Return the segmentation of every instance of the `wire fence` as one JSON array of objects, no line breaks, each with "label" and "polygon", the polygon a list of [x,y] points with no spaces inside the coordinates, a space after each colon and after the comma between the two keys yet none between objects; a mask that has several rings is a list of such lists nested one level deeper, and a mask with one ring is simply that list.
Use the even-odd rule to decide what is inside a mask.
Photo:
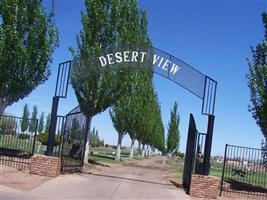
[{"label": "wire fence", "polygon": [[232,193],[249,196],[247,197],[251,198],[255,198],[254,197],[258,198],[267,199],[267,166],[263,158],[262,149],[251,148],[231,145],[226,145],[225,150],[224,163],[222,176],[221,187],[221,194]]}]

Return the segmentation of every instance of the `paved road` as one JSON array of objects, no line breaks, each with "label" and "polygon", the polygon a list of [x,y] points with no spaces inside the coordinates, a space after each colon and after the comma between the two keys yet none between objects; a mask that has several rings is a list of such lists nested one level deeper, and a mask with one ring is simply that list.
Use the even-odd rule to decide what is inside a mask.
[{"label": "paved road", "polygon": [[2,185],[1,199],[5,200],[18,199],[28,199],[26,200],[37,199],[111,199],[178,199],[182,200],[191,199],[180,189],[178,189],[170,182],[171,176],[168,171],[168,166],[166,163],[166,158],[162,157],[156,157],[158,158],[147,159],[125,166],[119,166],[101,167],[101,171],[94,171],[90,174],[86,175],[63,175],[47,181],[41,185],[27,192],[25,192],[3,186]]}]

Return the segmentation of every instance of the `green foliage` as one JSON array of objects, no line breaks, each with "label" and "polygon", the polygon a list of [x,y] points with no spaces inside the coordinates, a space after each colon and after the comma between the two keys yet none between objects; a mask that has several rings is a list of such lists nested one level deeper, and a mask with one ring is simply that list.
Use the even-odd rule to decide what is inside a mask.
[{"label": "green foliage", "polygon": [[102,48],[109,48],[114,47],[115,43],[117,42],[115,37],[117,25],[116,24],[117,15],[115,14],[119,6],[118,1],[112,0],[107,1],[93,0],[85,0],[86,11],[82,13],[82,21],[83,29],[77,37],[78,48],[77,50],[71,49],[74,59],[73,67],[72,68],[71,81],[74,89],[81,109],[87,117],[92,117],[95,115],[104,111],[115,102],[119,95],[119,89],[115,86],[117,82],[112,72],[109,69],[102,73],[95,73],[88,75],[88,71],[92,71],[100,66],[96,66],[95,61],[92,57],[98,54]]},{"label": "green foliage", "polygon": [[25,104],[23,110],[23,114],[21,124],[21,131],[24,132],[28,129],[29,125],[29,118],[30,114],[29,109],[27,104]]},{"label": "green foliage", "polygon": [[78,141],[76,140],[81,141],[84,137],[84,130],[82,130],[78,121],[75,117],[73,120],[72,118],[72,122],[71,127],[69,131],[70,131],[69,136],[69,141],[73,141],[75,140]]},{"label": "green foliage", "polygon": [[[41,133],[37,135],[37,141],[38,141],[43,145],[47,146],[48,140],[48,133]],[[54,146],[56,146],[60,145],[61,141],[61,137],[60,135],[56,135],[55,137],[55,141]]]},{"label": "green foliage", "polygon": [[185,153],[180,152],[176,152],[172,155],[175,156],[176,156],[182,159],[186,158],[185,157]]},{"label": "green foliage", "polygon": [[267,167],[267,139],[264,141],[263,139],[262,144],[262,156],[264,165]]},{"label": "green foliage", "polygon": [[171,110],[171,117],[170,121],[168,125],[168,129],[167,144],[167,151],[170,153],[174,153],[172,152],[178,151],[179,147],[180,140],[180,136],[179,127],[180,117],[178,113],[178,106],[177,102],[175,102],[173,108],[173,110]]},{"label": "green foliage", "polygon": [[17,132],[15,131],[17,126],[16,119],[11,116],[0,116],[0,134],[13,135]]},{"label": "green foliage", "polygon": [[51,62],[53,52],[58,45],[58,33],[53,20],[55,14],[47,14],[42,6],[42,1],[38,0],[0,0],[0,7],[0,67],[1,71],[0,76],[0,114],[2,114],[5,108],[13,103],[18,101],[31,93],[38,85],[43,83],[47,79],[50,74],[50,69],[48,63]]},{"label": "green foliage", "polygon": [[34,131],[35,133],[38,123],[37,125],[37,120],[38,110],[37,106],[34,106],[33,109],[30,122],[29,127],[29,131],[33,133]]},{"label": "green foliage", "polygon": [[45,129],[45,133],[48,133],[49,132],[50,122],[51,118],[51,114],[49,113],[46,117]]},{"label": "green foliage", "polygon": [[90,135],[90,137],[89,141],[91,146],[93,147],[97,147],[104,146],[104,140],[100,140],[98,133],[98,129],[97,131],[95,128],[94,126],[93,129]]},{"label": "green foliage", "polygon": [[42,133],[44,129],[44,112],[42,112],[40,118],[39,117],[38,131],[40,133]]},{"label": "green foliage", "polygon": [[[120,97],[113,105],[110,114],[113,124],[119,135],[128,133],[133,140],[137,139],[143,143],[162,149],[164,148],[164,131],[160,115],[160,108],[157,100],[157,96],[154,90],[152,82],[152,69],[147,66],[139,66],[138,69],[135,65],[135,70],[121,70],[119,76],[123,83],[124,92]],[[151,44],[147,31],[147,17],[144,11],[139,12],[138,10],[137,1],[125,1],[121,4],[120,23],[124,29],[118,29],[118,46],[130,47],[136,45],[149,47]]]},{"label": "green foliage", "polygon": [[21,139],[29,139],[31,137],[29,136],[31,135],[22,133],[18,135],[18,138]]},{"label": "green foliage", "polygon": [[266,59],[267,53],[267,14],[266,12],[262,14],[262,19],[265,30],[265,34],[262,42],[255,47],[256,48],[251,47],[252,54],[252,58],[248,62],[249,68],[249,72],[247,75],[248,86],[250,91],[250,99],[251,103],[249,107],[249,111],[251,112],[253,117],[256,121],[266,139],[267,139],[267,57]]}]

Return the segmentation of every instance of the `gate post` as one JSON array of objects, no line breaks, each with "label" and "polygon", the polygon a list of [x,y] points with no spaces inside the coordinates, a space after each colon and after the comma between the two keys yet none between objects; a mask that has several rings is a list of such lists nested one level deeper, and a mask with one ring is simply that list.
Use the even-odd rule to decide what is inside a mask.
[{"label": "gate post", "polygon": [[191,181],[191,177],[193,172],[195,156],[196,145],[197,135],[197,131],[195,122],[194,118],[192,114],[190,114],[189,126],[187,142],[185,160],[184,164],[183,179],[183,187],[187,188],[189,192],[189,190]]},{"label": "gate post", "polygon": [[207,133],[206,137],[204,153],[203,166],[203,175],[209,175],[210,167],[210,157],[212,144],[212,140],[213,134],[214,124],[215,116],[213,115],[209,115],[208,118],[208,122]]},{"label": "gate post", "polygon": [[223,195],[222,194],[223,188],[224,179],[225,167],[226,162],[227,150],[228,144],[226,144],[225,147],[224,160],[223,164],[223,168],[221,180],[220,192],[219,196]]},{"label": "gate post", "polygon": [[50,124],[49,131],[48,140],[47,149],[45,153],[45,155],[50,156],[54,155],[53,154],[54,144],[55,140],[55,136],[57,121],[57,114],[58,108],[59,98],[58,96],[54,96],[53,99],[51,114]]}]

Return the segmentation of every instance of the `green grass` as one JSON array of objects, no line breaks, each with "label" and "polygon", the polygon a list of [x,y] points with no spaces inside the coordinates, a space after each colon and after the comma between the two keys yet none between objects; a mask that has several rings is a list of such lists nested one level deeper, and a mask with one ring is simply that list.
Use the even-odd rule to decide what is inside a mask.
[{"label": "green grass", "polygon": [[255,186],[262,186],[263,188],[264,184],[266,188],[267,180],[267,173],[265,172],[246,172],[246,174],[242,177],[238,175],[234,175],[234,172],[231,171],[231,169],[226,169],[225,174],[224,176],[226,181],[228,180],[231,181],[235,181],[244,183],[249,184],[251,184]]},{"label": "green grass", "polygon": [[211,161],[210,175],[220,177],[222,176],[223,165],[222,163],[218,163]]},{"label": "green grass", "polygon": [[93,163],[91,164],[108,163],[115,163],[125,164],[130,161],[135,160],[139,160],[144,159],[136,154],[138,153],[136,152],[134,152],[133,160],[128,158],[129,154],[129,150],[123,149],[121,151],[121,159],[119,160],[115,160],[115,157],[116,149],[108,147],[109,148],[101,147],[91,147],[89,152],[93,152],[93,155],[90,155],[89,158],[89,162]]},{"label": "green grass", "polygon": [[[236,181],[248,184],[251,184],[255,186],[266,186],[267,177],[267,173],[261,172],[246,172],[246,176],[242,177],[238,175],[233,176],[232,167],[228,169],[226,165],[225,177],[224,175],[226,181]],[[174,158],[170,158],[169,161],[170,165],[170,169],[175,175],[177,179],[182,179],[184,165],[183,167],[184,160],[180,158],[176,157]],[[223,165],[222,163],[218,163],[211,161],[210,175],[220,177],[221,179],[223,169]]]},{"label": "green grass", "polygon": [[[170,158],[169,162],[170,164],[170,168],[171,172],[175,173],[176,178],[181,179],[182,179],[184,166],[184,161],[183,159],[178,157],[173,157],[175,158]],[[223,168],[222,164],[213,162],[211,162],[210,175],[214,176],[221,177],[222,173],[222,168]]]},{"label": "green grass", "polygon": [[[19,139],[19,138],[12,135],[0,135],[0,148],[2,148],[14,150],[19,150],[25,152],[31,153],[32,151],[34,140],[33,138],[27,139]],[[43,145],[38,141],[36,139],[35,144],[34,153],[37,154],[44,154],[44,150],[46,149],[46,146]],[[59,148],[59,146],[56,146],[54,151],[57,151]]]},{"label": "green grass", "polygon": [[18,150],[31,153],[30,152],[32,151],[34,140],[32,139],[20,139],[11,135],[0,135],[0,148],[2,148]]},{"label": "green grass", "polygon": [[184,164],[184,160],[178,157],[174,157],[176,158],[170,158],[169,161],[170,167],[170,171],[176,175],[174,176],[178,179],[182,179],[183,175]]}]

